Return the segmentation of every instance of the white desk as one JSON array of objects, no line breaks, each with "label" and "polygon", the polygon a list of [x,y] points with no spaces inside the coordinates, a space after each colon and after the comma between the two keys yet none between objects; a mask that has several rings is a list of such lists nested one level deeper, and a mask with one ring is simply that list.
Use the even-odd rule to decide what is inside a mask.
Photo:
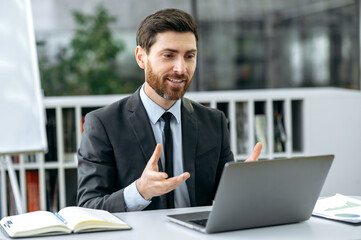
[{"label": "white desk", "polygon": [[[167,213],[168,214],[197,211],[210,209],[210,207],[201,207],[197,208],[192,208],[164,210],[124,213],[117,213],[116,215],[133,227],[131,231],[121,231],[101,232],[76,234],[36,238],[31,238],[40,240],[49,239],[64,239],[107,240],[115,239],[120,240],[126,239],[127,240],[135,239],[140,240],[144,239],[151,240],[161,240],[165,239],[170,240],[203,239],[260,239],[293,239],[338,239],[361,239],[361,226],[355,226],[314,217],[307,221],[300,223],[244,230],[213,234],[204,234],[170,222],[166,218]],[[0,239],[11,239],[2,231],[0,231]]]}]

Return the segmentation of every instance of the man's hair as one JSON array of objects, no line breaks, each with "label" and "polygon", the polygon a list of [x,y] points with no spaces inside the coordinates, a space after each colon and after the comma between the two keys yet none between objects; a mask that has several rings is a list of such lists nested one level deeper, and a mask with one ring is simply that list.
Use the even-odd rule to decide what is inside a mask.
[{"label": "man's hair", "polygon": [[148,54],[151,47],[155,42],[157,33],[161,33],[166,31],[187,32],[192,32],[198,43],[198,29],[197,25],[195,21],[191,15],[181,10],[177,9],[165,9],[157,12],[145,18],[139,25],[137,31],[136,41],[137,45],[141,46]]}]

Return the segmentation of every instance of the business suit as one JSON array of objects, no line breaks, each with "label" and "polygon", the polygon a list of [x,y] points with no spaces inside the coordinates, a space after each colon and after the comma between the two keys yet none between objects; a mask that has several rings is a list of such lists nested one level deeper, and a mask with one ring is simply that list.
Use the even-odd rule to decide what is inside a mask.
[{"label": "business suit", "polygon": [[[155,138],[146,112],[140,98],[138,89],[134,94],[108,106],[89,113],[86,117],[81,145],[78,154],[79,163],[78,168],[78,205],[84,207],[105,209],[111,212],[120,212],[125,211],[123,189],[140,177],[156,146]],[[227,122],[223,113],[217,110],[207,108],[183,97],[181,106],[182,120],[182,133],[184,170],[189,172],[191,177],[186,181],[191,206],[197,206],[210,205],[214,197],[225,162],[233,161],[233,155],[230,149]],[[151,204],[145,209],[161,209],[166,207],[165,196],[153,197]],[[159,160],[159,170],[163,171]]]}]

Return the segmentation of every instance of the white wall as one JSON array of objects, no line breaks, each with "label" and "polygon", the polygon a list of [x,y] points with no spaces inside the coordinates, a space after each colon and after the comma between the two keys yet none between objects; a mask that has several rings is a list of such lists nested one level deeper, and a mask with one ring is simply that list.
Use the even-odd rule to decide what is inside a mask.
[{"label": "white wall", "polygon": [[327,154],[335,154],[335,159],[323,189],[321,195],[332,195],[336,193],[341,193],[347,195],[361,195],[361,98],[361,94],[339,94],[335,93],[325,96],[320,96],[312,98],[306,98],[305,103],[305,146],[306,154],[310,155]]}]

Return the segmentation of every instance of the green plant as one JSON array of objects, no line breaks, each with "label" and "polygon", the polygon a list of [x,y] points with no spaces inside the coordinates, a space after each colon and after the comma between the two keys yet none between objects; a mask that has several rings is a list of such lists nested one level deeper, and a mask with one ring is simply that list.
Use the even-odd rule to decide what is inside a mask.
[{"label": "green plant", "polygon": [[54,63],[44,56],[40,57],[39,65],[43,89],[48,96],[55,95],[83,95],[104,94],[127,93],[134,91],[139,86],[138,82],[126,80],[121,76],[121,69],[116,60],[117,55],[124,50],[124,45],[122,41],[113,37],[110,29],[109,24],[115,21],[115,17],[110,16],[107,11],[103,6],[99,5],[95,10],[94,16],[81,13],[76,11],[72,13],[77,26],[75,33],[69,45],[62,48],[58,52]]}]

